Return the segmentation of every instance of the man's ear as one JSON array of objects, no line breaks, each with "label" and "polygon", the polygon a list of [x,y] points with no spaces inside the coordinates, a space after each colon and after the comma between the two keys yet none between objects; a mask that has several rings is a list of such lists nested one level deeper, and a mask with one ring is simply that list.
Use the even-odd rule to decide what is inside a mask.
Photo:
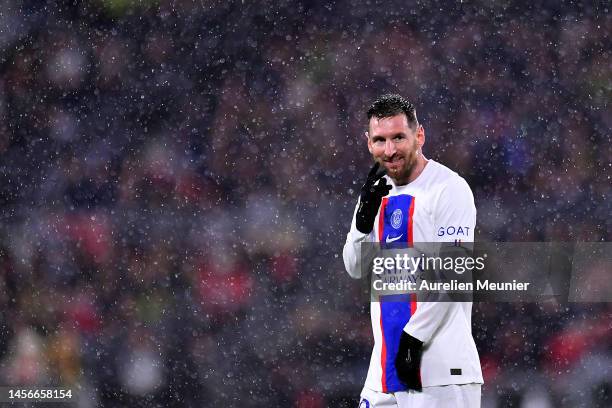
[{"label": "man's ear", "polygon": [[367,146],[370,153],[371,155],[372,153],[372,147],[371,142],[368,131],[366,131],[365,130],[364,135],[367,141]]},{"label": "man's ear", "polygon": [[417,130],[417,143],[419,148],[422,148],[425,143],[426,138],[425,135],[424,127],[421,125],[420,124]]}]

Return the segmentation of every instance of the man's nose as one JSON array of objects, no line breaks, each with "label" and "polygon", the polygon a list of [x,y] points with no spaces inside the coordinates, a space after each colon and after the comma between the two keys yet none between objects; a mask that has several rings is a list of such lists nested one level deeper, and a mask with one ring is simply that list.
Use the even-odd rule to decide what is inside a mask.
[{"label": "man's nose", "polygon": [[386,140],[385,145],[385,156],[390,157],[394,155],[396,151],[396,147],[394,142],[392,141],[394,140]]}]

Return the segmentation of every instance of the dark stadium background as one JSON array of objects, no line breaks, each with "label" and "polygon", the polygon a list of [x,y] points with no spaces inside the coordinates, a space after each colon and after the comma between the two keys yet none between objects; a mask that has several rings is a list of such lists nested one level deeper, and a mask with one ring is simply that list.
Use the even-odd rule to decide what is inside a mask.
[{"label": "dark stadium background", "polygon": [[[366,374],[372,340],[367,306],[358,295],[359,286],[343,270],[341,252],[357,195],[370,162],[364,143],[365,111],[371,99],[384,92],[399,92],[413,101],[427,134],[425,155],[449,166],[467,179],[476,196],[479,240],[522,241],[610,241],[611,16],[608,2],[519,1],[423,2],[208,1],[116,0],[68,1],[3,0],[0,13],[0,385],[55,385],[79,390],[78,407],[355,407]],[[609,303],[547,304],[490,303],[474,305],[473,325],[486,382],[483,391],[483,407],[610,407],[612,388],[612,309]]]}]

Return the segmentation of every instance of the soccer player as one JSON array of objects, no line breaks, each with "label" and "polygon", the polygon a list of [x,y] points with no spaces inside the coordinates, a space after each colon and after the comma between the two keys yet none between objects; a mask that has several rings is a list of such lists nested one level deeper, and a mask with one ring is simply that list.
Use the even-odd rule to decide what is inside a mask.
[{"label": "soccer player", "polygon": [[[458,243],[473,242],[476,213],[472,192],[465,180],[447,167],[423,155],[422,149],[425,142],[425,130],[418,122],[414,106],[400,95],[384,95],[375,101],[368,111],[367,147],[375,162],[362,189],[343,251],[343,258],[347,272],[354,278],[361,278],[360,255],[361,243],[365,242],[402,244],[409,248],[414,243],[440,243],[441,247],[452,247]],[[360,408],[394,407],[403,408],[480,407],[481,385],[483,381],[479,359],[471,331],[471,302],[426,302],[412,299],[405,302],[372,302],[370,310],[374,341],[369,369],[361,397]]]}]

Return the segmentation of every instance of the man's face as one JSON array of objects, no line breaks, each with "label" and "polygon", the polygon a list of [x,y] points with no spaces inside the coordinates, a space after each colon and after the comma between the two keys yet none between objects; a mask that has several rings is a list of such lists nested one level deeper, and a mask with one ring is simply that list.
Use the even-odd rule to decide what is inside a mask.
[{"label": "man's face", "polygon": [[382,118],[371,117],[369,124],[369,131],[367,135],[368,141],[368,148],[374,159],[382,164],[386,169],[389,176],[398,184],[405,184],[408,180],[417,162],[417,158],[421,148],[424,143],[424,132],[422,126],[418,126],[414,129],[410,128],[405,114],[404,113],[395,116]]}]

